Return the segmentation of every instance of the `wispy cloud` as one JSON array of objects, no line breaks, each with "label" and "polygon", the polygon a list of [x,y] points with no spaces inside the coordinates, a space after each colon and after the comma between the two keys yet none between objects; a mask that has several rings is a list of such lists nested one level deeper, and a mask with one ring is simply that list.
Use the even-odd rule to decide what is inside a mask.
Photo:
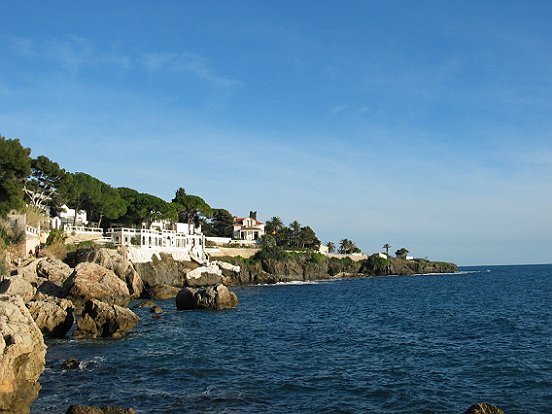
[{"label": "wispy cloud", "polygon": [[199,55],[187,53],[149,53],[144,55],[141,60],[146,69],[151,72],[155,72],[163,70],[170,70],[180,72],[187,72],[215,86],[228,89],[241,86],[240,81],[231,77],[218,74],[209,63],[207,58]]},{"label": "wispy cloud", "polygon": [[104,64],[114,65],[119,67],[126,68],[130,67],[132,60],[130,56],[114,51],[99,51],[92,42],[85,38],[74,36],[68,36],[63,38],[51,38],[39,41],[35,41],[30,39],[19,37],[12,37],[6,40],[10,49],[19,56],[26,59],[43,59],[52,62],[57,65],[63,70],[71,74],[76,75],[80,69],[86,66]]},{"label": "wispy cloud", "polygon": [[329,111],[330,115],[334,116],[347,110],[349,106],[345,105],[335,105],[337,106],[333,106]]}]

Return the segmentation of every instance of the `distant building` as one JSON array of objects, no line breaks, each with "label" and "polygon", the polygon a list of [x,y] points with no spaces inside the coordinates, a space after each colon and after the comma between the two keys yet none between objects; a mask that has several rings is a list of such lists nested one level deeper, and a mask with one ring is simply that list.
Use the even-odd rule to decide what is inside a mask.
[{"label": "distant building", "polygon": [[131,248],[130,254],[134,262],[150,261],[152,254],[165,252],[171,254],[175,260],[194,260],[200,263],[204,263],[209,260],[205,252],[205,237],[201,231],[201,226],[196,226],[186,223],[171,223],[167,221],[156,221],[148,225],[144,223],[141,228],[129,227],[113,227],[108,230],[107,234],[110,242],[117,246],[125,246]]},{"label": "distant building", "polygon": [[[59,214],[51,219],[51,228],[56,229],[66,229],[66,226],[73,226],[73,225],[82,227],[88,225],[87,215],[86,211],[82,210],[76,213],[75,209],[71,209],[66,205],[62,205]],[[77,216],[75,222],[75,215]]]},{"label": "distant building", "polygon": [[234,229],[233,239],[238,240],[249,242],[258,242],[265,233],[265,224],[255,218],[250,217],[244,218],[234,217],[234,221],[233,225]]}]

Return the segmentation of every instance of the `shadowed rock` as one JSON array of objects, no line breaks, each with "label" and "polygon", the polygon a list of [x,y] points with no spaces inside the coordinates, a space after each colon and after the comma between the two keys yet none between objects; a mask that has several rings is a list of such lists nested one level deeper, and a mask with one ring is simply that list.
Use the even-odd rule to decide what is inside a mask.
[{"label": "shadowed rock", "polygon": [[82,317],[77,320],[77,327],[72,336],[77,339],[88,338],[105,337],[120,338],[131,330],[137,325],[139,318],[136,314],[129,309],[115,305],[104,303],[95,299],[86,302],[84,306]]},{"label": "shadowed rock", "polygon": [[239,302],[236,295],[225,286],[220,284],[218,285],[199,288],[184,287],[178,294],[176,298],[176,305],[178,310],[201,309],[211,309],[215,310],[232,308],[236,306]]},{"label": "shadowed rock", "polygon": [[74,320],[73,312],[74,308],[72,301],[65,299],[47,298],[46,300],[31,301],[27,305],[32,317],[44,336],[52,338],[63,338],[72,327]]},{"label": "shadowed rock", "polygon": [[148,289],[149,295],[152,298],[158,300],[174,299],[177,295],[181,288],[179,288],[164,284],[159,284],[152,287]]},{"label": "shadowed rock", "polygon": [[73,370],[78,369],[80,365],[80,361],[78,359],[74,358],[68,358],[62,365],[62,370]]}]

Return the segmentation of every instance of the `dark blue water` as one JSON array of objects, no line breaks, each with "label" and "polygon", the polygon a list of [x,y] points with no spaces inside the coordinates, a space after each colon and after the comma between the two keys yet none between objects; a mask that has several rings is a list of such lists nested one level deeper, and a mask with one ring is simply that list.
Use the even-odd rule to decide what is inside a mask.
[{"label": "dark blue water", "polygon": [[[219,312],[199,311],[176,312],[173,301],[157,302],[167,311],[160,320],[152,319],[147,309],[137,310],[142,319],[139,326],[131,336],[121,340],[72,341],[65,340],[49,342],[46,371],[41,378],[42,392],[32,408],[32,413],[63,413],[71,403],[132,406],[142,413],[404,413],[462,413],[474,402],[484,401],[498,405],[509,413],[552,413],[552,265],[461,269],[470,272],[451,275],[373,278],[294,285],[262,286],[234,289],[242,302],[237,309]],[[60,366],[68,357],[77,357],[84,362],[81,370],[62,372]]]}]

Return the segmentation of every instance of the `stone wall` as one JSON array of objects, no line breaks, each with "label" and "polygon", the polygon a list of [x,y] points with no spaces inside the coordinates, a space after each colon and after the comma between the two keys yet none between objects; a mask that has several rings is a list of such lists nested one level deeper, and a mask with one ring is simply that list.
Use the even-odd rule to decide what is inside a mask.
[{"label": "stone wall", "polygon": [[261,249],[255,248],[235,248],[219,247],[214,248],[205,249],[210,257],[210,258],[223,257],[233,257],[240,256],[244,258],[250,258]]}]

